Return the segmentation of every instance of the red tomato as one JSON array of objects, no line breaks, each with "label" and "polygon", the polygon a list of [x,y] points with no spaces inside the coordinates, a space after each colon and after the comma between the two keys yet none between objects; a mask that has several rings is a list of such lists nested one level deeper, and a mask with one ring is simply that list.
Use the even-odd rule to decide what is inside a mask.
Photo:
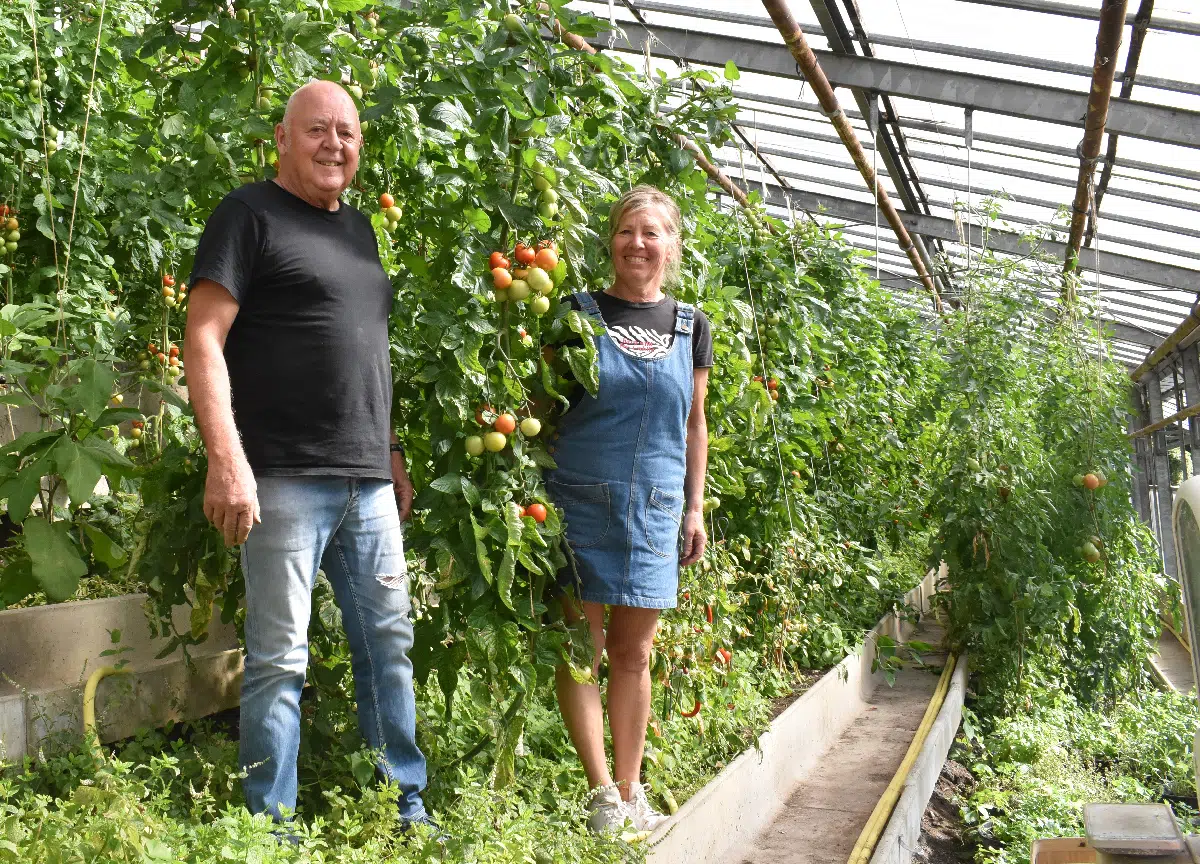
[{"label": "red tomato", "polygon": [[511,266],[511,261],[500,252],[496,251],[490,254],[489,263],[489,268],[493,270],[499,268],[509,269]]},{"label": "red tomato", "polygon": [[178,357],[180,353],[180,350],[178,346],[171,346],[168,353],[170,357]]},{"label": "red tomato", "polygon": [[536,257],[536,251],[523,243],[518,243],[516,246],[514,256],[518,263],[528,266],[533,263]]},{"label": "red tomato", "polygon": [[527,514],[527,508],[523,506],[520,507],[518,512],[520,518],[524,518]]},{"label": "red tomato", "polygon": [[537,266],[547,271],[551,271],[558,265],[559,257],[557,253],[553,248],[546,247],[539,250],[536,254],[533,263]]},{"label": "red tomato", "polygon": [[539,250],[548,248],[554,250],[557,254],[558,248],[556,242],[553,240],[545,239],[536,244]]},{"label": "red tomato", "polygon": [[496,267],[491,271],[495,288],[502,290],[507,288],[513,283],[513,277],[510,271],[502,267]]},{"label": "red tomato", "polygon": [[173,287],[175,284],[175,278],[172,274],[168,273],[163,275],[162,280],[164,286],[169,287]]},{"label": "red tomato", "polygon": [[531,517],[538,523],[544,523],[547,517],[547,511],[545,505],[539,502],[535,502],[527,507],[527,514]]},{"label": "red tomato", "polygon": [[379,196],[379,202],[381,209],[386,210],[394,205],[395,203],[394,197],[390,194],[385,192]]},{"label": "red tomato", "polygon": [[483,404],[477,411],[475,417],[477,423],[482,426],[489,425],[495,420],[493,407],[489,404]]},{"label": "red tomato", "polygon": [[497,417],[494,424],[494,430],[505,435],[511,434],[515,429],[517,424],[514,416],[509,413],[505,413]]}]

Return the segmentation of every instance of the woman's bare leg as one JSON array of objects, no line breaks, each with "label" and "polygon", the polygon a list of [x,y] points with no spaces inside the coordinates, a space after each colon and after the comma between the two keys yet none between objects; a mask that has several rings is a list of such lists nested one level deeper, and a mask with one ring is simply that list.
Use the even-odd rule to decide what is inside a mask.
[{"label": "woman's bare leg", "polygon": [[613,776],[620,787],[623,799],[629,800],[633,784],[640,782],[640,772],[651,705],[651,684],[649,660],[660,610],[612,606],[606,644],[609,659],[608,714],[614,754]]},{"label": "woman's bare leg", "polygon": [[556,690],[560,709],[569,734],[586,773],[591,788],[612,784],[604,748],[604,713],[597,679],[601,654],[605,647],[604,606],[600,603],[580,602],[569,596],[562,600],[565,618],[573,623],[585,614],[589,623],[595,650],[593,662],[593,683],[581,684],[575,681],[567,667],[563,664],[556,669]]}]

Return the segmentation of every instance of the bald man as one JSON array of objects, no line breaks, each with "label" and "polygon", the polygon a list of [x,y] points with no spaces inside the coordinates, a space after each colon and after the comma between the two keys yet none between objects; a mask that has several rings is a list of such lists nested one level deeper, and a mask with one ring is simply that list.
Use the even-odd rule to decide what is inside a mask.
[{"label": "bald man", "polygon": [[392,434],[388,320],[394,298],[368,217],[341,200],[357,169],[362,138],[355,103],[337,83],[316,80],[296,90],[275,133],[279,174],[274,180],[244,185],[228,194],[210,216],[196,253],[185,341],[189,393],[209,459],[203,512],[230,545],[240,544],[246,592],[246,661],[241,693],[240,762],[248,773],[243,784],[248,807],[285,822],[296,806],[301,692],[306,675],[311,594],[320,568],[333,586],[350,646],[360,727],[383,777],[399,786],[401,825],[430,821],[420,796],[426,782],[426,762],[416,743],[412,667],[407,655],[413,638],[401,523],[411,508],[412,492],[402,450]]}]

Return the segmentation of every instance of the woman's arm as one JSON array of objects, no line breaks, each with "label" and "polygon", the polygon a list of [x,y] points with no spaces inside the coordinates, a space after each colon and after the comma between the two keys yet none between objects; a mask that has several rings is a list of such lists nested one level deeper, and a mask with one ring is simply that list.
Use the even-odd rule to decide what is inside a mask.
[{"label": "woman's arm", "polygon": [[687,421],[686,468],[684,488],[686,507],[682,528],[682,550],[680,566],[688,566],[700,560],[705,548],[707,537],[704,525],[703,508],[707,462],[708,434],[705,413],[705,399],[709,374],[709,368],[696,368],[694,372],[694,392],[691,410]]}]

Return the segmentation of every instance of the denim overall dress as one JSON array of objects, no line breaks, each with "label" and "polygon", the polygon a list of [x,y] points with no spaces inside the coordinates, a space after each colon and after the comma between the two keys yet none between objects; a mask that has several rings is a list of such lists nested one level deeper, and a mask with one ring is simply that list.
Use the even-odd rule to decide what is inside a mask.
[{"label": "denim overall dress", "polygon": [[[680,521],[684,510],[687,422],[692,405],[694,377],[691,334],[695,307],[677,302],[673,344],[667,356],[657,359],[639,359],[626,354],[609,337],[597,337],[600,387],[597,398],[587,394],[560,419],[554,456],[558,467],[546,476],[547,491],[565,515],[567,540],[575,568],[568,565],[561,582],[565,589],[573,586],[581,600],[609,605],[665,609],[677,605]],[[583,291],[574,296],[583,313],[603,324],[599,308],[592,296]]]}]

